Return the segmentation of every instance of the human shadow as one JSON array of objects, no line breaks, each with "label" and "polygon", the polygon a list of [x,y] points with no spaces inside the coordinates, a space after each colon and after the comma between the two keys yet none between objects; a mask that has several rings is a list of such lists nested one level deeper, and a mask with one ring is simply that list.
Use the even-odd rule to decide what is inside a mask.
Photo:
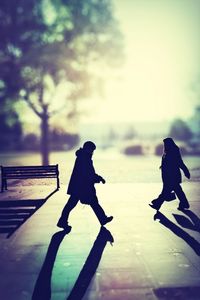
[{"label": "human shadow", "polygon": [[195,213],[190,210],[184,210],[183,212],[186,216],[181,215],[177,214],[173,214],[178,224],[185,228],[200,232],[200,219]]},{"label": "human shadow", "polygon": [[99,232],[91,250],[82,269],[72,290],[67,299],[68,300],[74,300],[74,299],[78,300],[82,299],[93,277],[101,259],[104,249],[108,241],[112,244],[114,241],[114,239],[112,235],[109,230],[102,226]]},{"label": "human shadow", "polygon": [[[109,230],[102,226],[98,234],[96,239],[83,267],[73,288],[70,294],[67,299],[75,300],[80,300],[84,295],[92,279],[99,264],[103,252],[107,242],[113,243],[114,239]],[[42,267],[36,282],[32,296],[32,300],[36,300],[40,299],[45,300],[51,300],[51,281],[52,273],[58,250],[61,243],[64,237],[72,230],[69,226],[67,230],[59,231],[53,235]]]},{"label": "human shadow", "polygon": [[195,252],[199,257],[200,255],[200,243],[189,234],[181,228],[171,221],[164,215],[160,212],[158,211],[154,216],[154,220],[159,220],[160,223],[164,226],[169,229],[176,235],[184,240]]},{"label": "human shadow", "polygon": [[52,272],[59,247],[64,237],[71,231],[71,227],[68,227],[68,230],[64,230],[57,232],[52,236],[44,262],[36,282],[33,293],[32,298],[32,300],[39,300],[37,299],[47,300],[51,299],[51,282]]},{"label": "human shadow", "polygon": [[8,200],[1,200],[0,203],[0,234],[7,234],[6,238],[8,238],[23,224],[51,197],[54,193],[58,191],[58,189],[55,189],[44,198],[42,199],[30,199]]}]

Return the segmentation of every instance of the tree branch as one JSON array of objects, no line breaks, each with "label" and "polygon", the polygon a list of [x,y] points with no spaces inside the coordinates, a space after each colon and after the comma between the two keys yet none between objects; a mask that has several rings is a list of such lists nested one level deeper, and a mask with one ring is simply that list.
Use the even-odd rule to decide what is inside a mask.
[{"label": "tree branch", "polygon": [[39,118],[42,118],[42,114],[37,110],[35,106],[30,100],[27,94],[26,96],[25,96],[22,98],[34,112]]},{"label": "tree branch", "polygon": [[39,102],[41,105],[42,107],[44,103],[43,101],[44,87],[44,82],[43,75],[41,75],[41,81],[38,88],[39,88],[39,92],[38,93],[39,97],[38,98]]}]

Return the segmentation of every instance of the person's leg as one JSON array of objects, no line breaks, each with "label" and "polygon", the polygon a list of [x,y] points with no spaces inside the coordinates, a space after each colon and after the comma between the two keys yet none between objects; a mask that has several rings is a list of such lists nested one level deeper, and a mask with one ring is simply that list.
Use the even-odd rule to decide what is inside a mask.
[{"label": "person's leg", "polygon": [[188,209],[190,206],[185,194],[182,189],[182,188],[180,184],[178,184],[174,187],[174,191],[180,201],[179,206],[178,208],[181,209]]},{"label": "person's leg", "polygon": [[159,195],[157,199],[154,199],[151,203],[153,204],[150,204],[151,207],[157,210],[159,210],[163,203],[164,203],[165,199],[165,195],[168,195],[171,190],[169,186],[164,184],[163,187],[161,194]]},{"label": "person's leg", "polygon": [[63,209],[62,214],[61,212],[61,216],[57,224],[58,227],[62,227],[67,226],[68,222],[69,213],[70,213],[72,209],[76,206],[79,200],[80,199],[76,196],[70,196],[70,197],[68,201]]},{"label": "person's leg", "polygon": [[92,200],[90,204],[90,205],[98,219],[101,225],[104,225],[109,222],[112,221],[113,217],[112,216],[108,217],[106,215],[103,209],[100,205],[98,201],[98,198],[95,196]]}]

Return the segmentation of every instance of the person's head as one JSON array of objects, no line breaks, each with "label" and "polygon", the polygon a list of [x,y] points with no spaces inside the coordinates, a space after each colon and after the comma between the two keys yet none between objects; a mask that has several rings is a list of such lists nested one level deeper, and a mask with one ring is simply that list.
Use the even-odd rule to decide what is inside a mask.
[{"label": "person's head", "polygon": [[164,146],[164,152],[166,153],[170,151],[172,151],[176,149],[178,149],[178,147],[175,143],[173,139],[169,137],[168,137],[163,140]]},{"label": "person's head", "polygon": [[96,145],[91,141],[86,141],[83,145],[83,147],[84,151],[91,155],[92,157],[93,152],[96,148]]}]

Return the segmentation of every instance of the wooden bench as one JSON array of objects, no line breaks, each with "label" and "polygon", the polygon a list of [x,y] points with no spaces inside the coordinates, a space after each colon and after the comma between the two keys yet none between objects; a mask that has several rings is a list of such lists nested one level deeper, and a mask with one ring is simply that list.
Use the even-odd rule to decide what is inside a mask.
[{"label": "wooden bench", "polygon": [[3,189],[7,190],[7,180],[12,179],[30,179],[51,178],[56,178],[57,188],[58,190],[60,187],[59,180],[59,176],[58,163],[57,165],[39,166],[6,166],[8,167],[1,166],[1,192],[5,191]]}]

